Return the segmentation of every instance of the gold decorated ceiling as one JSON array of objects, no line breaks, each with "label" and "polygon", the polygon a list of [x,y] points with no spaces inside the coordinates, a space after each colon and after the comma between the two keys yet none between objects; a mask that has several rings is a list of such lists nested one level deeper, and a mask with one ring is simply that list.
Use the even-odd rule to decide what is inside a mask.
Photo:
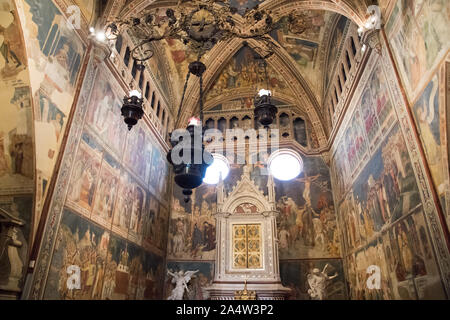
[{"label": "gold decorated ceiling", "polygon": [[[281,95],[290,97],[298,103],[297,107],[306,111],[315,110],[311,121],[319,120],[324,123],[324,113],[322,103],[329,76],[326,70],[330,70],[328,59],[337,59],[332,54],[333,47],[330,43],[342,40],[342,34],[334,31],[337,25],[351,21],[341,18],[345,16],[358,24],[364,20],[366,9],[371,0],[366,4],[364,0],[313,0],[309,1],[261,0],[229,0],[242,14],[247,7],[251,8],[257,4],[262,8],[270,9],[275,16],[283,16],[294,9],[299,21],[304,21],[305,25],[300,25],[301,32],[295,34],[286,30],[279,30],[269,34],[277,45],[274,56],[269,59],[269,71],[279,86],[283,86],[283,90],[278,90]],[[197,58],[179,40],[164,40],[154,44],[155,55],[149,63],[150,70],[160,83],[163,93],[171,104],[173,115],[177,115],[189,63]],[[206,89],[206,105],[209,99],[219,100],[222,94],[225,100],[229,92],[227,85],[234,82],[233,95],[242,91],[242,96],[257,84],[241,81],[236,84],[236,79],[230,80],[230,74],[243,71],[237,67],[242,48],[242,41],[234,39],[227,42],[221,42],[202,58],[208,68],[204,81]],[[158,15],[164,18],[167,7],[175,7],[178,1],[142,0],[111,0],[112,4],[106,18],[138,16],[145,9],[158,10]],[[195,86],[191,79],[187,92],[188,98],[181,111],[182,120],[196,112],[198,93],[194,90]],[[255,51],[263,44],[250,40],[248,46]],[[236,14],[234,17],[238,24],[241,16]],[[274,96],[278,95],[276,87]]]}]

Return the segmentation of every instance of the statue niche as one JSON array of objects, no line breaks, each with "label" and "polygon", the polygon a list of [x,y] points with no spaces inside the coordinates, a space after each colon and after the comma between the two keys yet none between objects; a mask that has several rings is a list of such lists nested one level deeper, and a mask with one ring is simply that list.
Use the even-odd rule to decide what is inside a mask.
[{"label": "statue niche", "polygon": [[212,300],[234,300],[237,292],[242,292],[242,288],[256,293],[256,300],[284,300],[291,290],[283,287],[280,280],[276,220],[278,214],[276,210],[274,184],[273,178],[269,175],[268,184],[268,193],[267,197],[254,183],[250,177],[250,171],[245,168],[242,178],[228,195],[225,194],[223,181],[217,185],[217,210],[215,214],[216,224],[216,239],[217,243],[216,256],[216,265],[213,283],[211,287],[207,289]]}]

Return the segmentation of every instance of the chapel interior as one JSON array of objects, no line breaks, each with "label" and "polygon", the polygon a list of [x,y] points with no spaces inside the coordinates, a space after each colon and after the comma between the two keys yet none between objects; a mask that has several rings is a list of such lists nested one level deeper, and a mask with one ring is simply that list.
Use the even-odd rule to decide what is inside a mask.
[{"label": "chapel interior", "polygon": [[0,300],[399,300],[450,299],[450,50],[450,0],[0,0]]}]

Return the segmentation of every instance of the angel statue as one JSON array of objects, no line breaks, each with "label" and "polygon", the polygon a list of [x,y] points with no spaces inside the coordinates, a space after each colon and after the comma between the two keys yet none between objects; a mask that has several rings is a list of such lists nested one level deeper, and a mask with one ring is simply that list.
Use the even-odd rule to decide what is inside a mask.
[{"label": "angel statue", "polygon": [[168,274],[173,277],[172,282],[172,283],[176,284],[176,286],[167,300],[183,300],[184,291],[185,289],[189,292],[187,285],[191,279],[199,270],[193,271],[186,271],[181,270],[177,273],[178,272],[172,272],[168,269]]},{"label": "angel statue", "polygon": [[330,266],[327,263],[321,273],[317,267],[313,269],[312,273],[307,275],[307,281],[309,286],[308,293],[313,300],[322,300],[326,299],[326,290],[328,282],[338,276],[337,272],[333,276],[329,276],[326,272],[326,269]]}]

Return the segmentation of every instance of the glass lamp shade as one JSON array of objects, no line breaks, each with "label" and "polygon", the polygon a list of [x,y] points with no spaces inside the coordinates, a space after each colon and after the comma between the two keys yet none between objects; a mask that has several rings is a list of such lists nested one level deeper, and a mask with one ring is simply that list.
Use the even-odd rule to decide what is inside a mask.
[{"label": "glass lamp shade", "polygon": [[125,97],[123,100],[123,105],[121,111],[124,118],[124,122],[128,125],[128,129],[131,130],[133,126],[135,126],[140,119],[142,119],[144,112],[142,108],[143,100],[140,95],[139,91],[133,90],[137,92],[130,92],[130,97]]},{"label": "glass lamp shade", "polygon": [[[276,116],[278,110],[276,106],[272,103],[270,95],[265,94],[256,99],[255,103],[255,107],[254,111],[255,117],[264,127],[270,126],[273,122]],[[271,91],[266,91],[265,93],[270,92]],[[259,92],[262,93],[263,89]]]}]

